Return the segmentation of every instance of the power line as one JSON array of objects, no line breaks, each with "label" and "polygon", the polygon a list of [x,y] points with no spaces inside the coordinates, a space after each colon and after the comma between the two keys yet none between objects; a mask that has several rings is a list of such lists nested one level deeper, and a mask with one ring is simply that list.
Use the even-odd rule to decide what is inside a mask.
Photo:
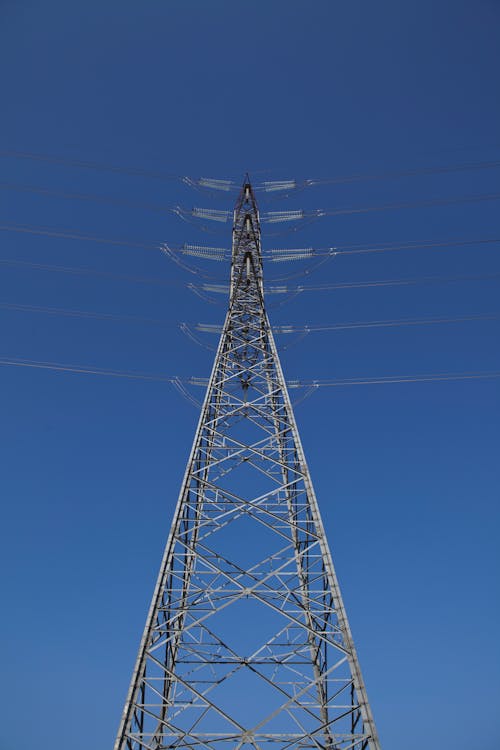
[{"label": "power line", "polygon": [[371,206],[357,207],[350,207],[324,210],[320,209],[312,212],[304,212],[305,217],[309,216],[313,218],[325,216],[332,216],[364,213],[412,208],[422,208],[429,207],[453,205],[465,203],[477,203],[495,201],[500,200],[500,194],[485,194],[487,195],[463,196],[453,198],[435,199],[395,203]]},{"label": "power line", "polygon": [[116,370],[109,370],[86,366],[62,364],[55,362],[48,362],[4,357],[0,359],[0,365],[51,370],[51,371],[70,372],[70,373],[100,375],[110,377],[116,377],[124,379],[130,379],[157,382],[172,383],[176,380],[190,384],[191,378],[183,379],[173,376],[165,376],[157,374],[150,374]]},{"label": "power line", "polygon": [[[91,170],[103,171],[168,181],[179,181],[187,184],[215,190],[231,191],[239,188],[239,184],[234,179],[194,178],[174,173],[160,172],[138,167],[116,165],[90,160],[83,160],[11,149],[0,151],[0,157],[36,161],[69,167]],[[410,168],[402,170],[373,173],[358,173],[324,178],[292,179],[265,181],[256,186],[265,192],[289,191],[293,189],[316,186],[341,184],[364,181],[386,180],[411,176],[421,176],[469,171],[480,171],[500,168],[500,160],[487,160],[463,164],[447,165],[435,167],[419,168]]]},{"label": "power line", "polygon": [[[338,282],[330,284],[289,286],[281,284],[277,285],[269,284],[265,286],[266,294],[291,294],[295,296],[304,292],[320,292],[340,290],[385,287],[405,286],[423,284],[435,284],[459,282],[495,281],[500,279],[500,272],[488,274],[414,277],[406,279],[386,279],[369,281]],[[197,287],[192,284],[187,285],[191,290],[197,288],[207,292],[221,294],[227,294],[229,290],[228,284],[210,283],[204,283]]]},{"label": "power line", "polygon": [[129,167],[123,167],[93,161],[89,161],[46,155],[37,153],[12,150],[5,150],[0,152],[0,157],[4,157],[37,161],[65,166],[81,168],[86,169],[112,172],[122,174],[152,178],[162,180],[172,180],[185,181],[189,178],[176,174],[152,171],[141,168]]},{"label": "power line", "polygon": [[496,379],[500,378],[500,371],[484,371],[482,372],[452,373],[442,373],[423,375],[389,376],[376,377],[372,378],[347,378],[335,380],[301,381],[296,381],[296,386],[292,385],[288,382],[288,387],[303,387],[307,388],[314,387],[334,387],[358,385],[394,384],[403,383],[455,381],[487,379]]},{"label": "power line", "polygon": [[[121,370],[110,370],[88,366],[64,364],[54,362],[40,361],[8,357],[0,357],[0,365],[7,366],[42,369],[52,371],[80,374],[88,374],[127,379],[176,384],[178,382],[194,386],[206,387],[207,379],[193,376],[187,377],[170,376]],[[500,379],[500,371],[481,371],[483,372],[443,373],[419,375],[402,375],[365,378],[360,377],[324,380],[291,380],[287,382],[288,388],[314,388],[359,385],[449,381],[488,379]]]},{"label": "power line", "polygon": [[125,315],[90,311],[59,308],[0,302],[0,309],[18,312],[23,312],[39,314],[60,315],[58,316],[112,321],[119,322],[136,323],[166,327],[179,327],[180,323],[170,321],[146,317]]},{"label": "power line", "polygon": [[[466,203],[480,203],[500,200],[500,194],[484,194],[486,195],[466,196],[437,199],[428,199],[416,201],[400,202],[371,206],[349,207],[329,209],[321,209],[305,210],[299,209],[280,211],[268,211],[260,213],[260,221],[264,223],[275,224],[287,222],[306,222],[325,217],[394,210],[454,205]],[[224,223],[230,221],[232,217],[232,212],[223,210],[201,208],[197,207],[190,210],[179,207],[177,213],[183,217],[187,216]]]},{"label": "power line", "polygon": [[53,197],[90,202],[96,202],[131,208],[136,208],[156,212],[182,215],[185,210],[175,206],[163,206],[158,204],[144,203],[116,197],[85,193],[76,193],[65,191],[46,188],[37,186],[8,183],[0,183],[0,189],[28,193],[38,194]]},{"label": "power line", "polygon": [[[439,240],[430,240],[405,242],[379,243],[356,245],[342,245],[320,248],[309,248],[289,250],[285,249],[276,249],[264,250],[264,259],[276,261],[283,260],[291,260],[297,257],[304,259],[339,255],[362,254],[424,249],[496,244],[500,242],[500,238],[474,238],[466,240],[454,238]],[[125,239],[108,238],[87,234],[74,230],[60,230],[56,228],[14,224],[0,224],[0,230],[4,231],[65,239],[85,241],[151,250],[159,250],[165,243],[162,239],[155,242],[141,240],[133,241]],[[203,251],[216,251],[221,254],[226,248],[205,248],[201,246],[188,244],[181,247],[168,246],[172,250],[194,255],[196,250],[198,257],[204,257]]]},{"label": "power line", "polygon": [[[85,193],[75,193],[36,186],[7,183],[0,183],[0,189],[31,193],[74,200],[89,201],[163,213],[169,213],[184,218],[192,217],[224,223],[230,220],[233,212],[223,210],[209,209],[195,207],[191,209],[187,209],[180,206],[165,206],[157,204],[143,203],[121,198]],[[264,212],[261,216],[261,220],[267,223],[278,223],[294,221],[312,220],[323,217],[366,213],[382,211],[443,206],[467,203],[475,203],[495,201],[500,199],[500,193],[483,195],[393,203],[375,206],[350,207],[330,209],[317,209],[310,211],[296,210]]]},{"label": "power line", "polygon": [[106,238],[94,235],[90,235],[71,230],[59,230],[51,228],[39,227],[28,225],[5,225],[0,225],[0,230],[4,231],[65,239],[79,240],[119,246],[127,246],[139,249],[156,250],[160,248],[161,240],[156,244],[152,242],[140,241],[132,241],[124,239],[116,239]]},{"label": "power line", "polygon": [[500,319],[500,314],[491,314],[453,317],[406,319],[398,319],[367,321],[361,321],[334,324],[292,325],[274,325],[272,330],[279,334],[326,332],[341,330],[348,330],[366,328],[381,328],[394,327],[417,326],[448,324],[479,321],[491,321]]},{"label": "power line", "polygon": [[118,274],[91,269],[61,266],[8,259],[0,259],[0,265],[23,269],[27,268],[35,270],[63,273],[71,275],[89,276],[98,278],[102,278],[128,282],[170,287],[175,286],[190,288],[189,284],[181,281],[151,277],[147,277]]},{"label": "power line", "polygon": [[[178,327],[189,332],[193,328],[198,331],[208,333],[220,333],[222,327],[218,324],[189,323],[147,317],[107,313],[96,311],[80,310],[13,303],[0,302],[0,309],[11,311],[79,318],[102,320],[117,322],[136,323],[165,327]],[[329,324],[317,324],[305,325],[283,324],[273,326],[273,331],[279,334],[322,332],[363,328],[418,326],[468,322],[499,320],[500,314],[495,313],[452,317],[411,319],[398,319],[367,321],[359,321]]]},{"label": "power line", "polygon": [[95,170],[148,178],[165,181],[178,181],[191,187],[218,190],[230,191],[235,189],[236,183],[231,180],[200,177],[194,177],[127,166],[125,167],[99,162],[74,159],[13,150],[5,150],[0,152],[0,157],[36,161],[69,167],[91,170]]},{"label": "power line", "polygon": [[[79,267],[62,266],[11,259],[0,259],[0,265],[9,267],[109,279],[134,283],[149,284],[159,286],[178,286],[198,290],[220,293],[228,293],[228,284],[203,284],[197,287],[191,283],[168,279],[120,274]],[[341,282],[330,284],[289,286],[272,284],[266,285],[267,292],[274,294],[282,293],[296,295],[305,291],[328,291],[359,288],[401,286],[423,284],[496,280],[500,277],[498,273],[490,274],[441,276],[434,277],[428,276],[405,279],[390,279],[370,281]],[[160,245],[150,245],[87,235],[47,230],[39,228],[0,225],[0,230],[32,233],[61,238],[83,240],[116,245],[126,245],[137,248],[151,250],[161,249]],[[335,250],[335,255],[341,254],[379,252],[398,250],[409,250],[428,247],[449,247],[459,244],[456,240],[452,242],[373,247],[361,247],[343,250],[339,247]],[[499,239],[465,240],[462,245],[477,244],[488,244],[499,243]],[[170,250],[183,252],[181,248],[170,248]]]},{"label": "power line", "polygon": [[341,252],[323,256],[311,268],[295,273],[269,279],[272,284],[279,284],[278,286],[266,287],[271,293],[292,294],[296,295],[304,291],[312,291],[316,292],[329,291],[336,289],[358,289],[373,286],[405,286],[415,284],[439,284],[458,281],[486,281],[500,278],[500,273],[459,275],[451,276],[420,276],[413,279],[391,279],[379,281],[346,282],[333,284],[327,284],[307,285],[301,284],[295,287],[282,287],[281,282],[295,278],[308,277],[318,268]]},{"label": "power line", "polygon": [[319,178],[307,179],[301,182],[297,181],[297,187],[303,187],[338,184],[343,184],[364,181],[373,181],[391,179],[413,176],[423,176],[437,174],[453,173],[465,171],[479,171],[500,168],[500,160],[490,160],[465,164],[443,166],[437,167],[408,169],[399,171],[393,171],[374,173],[365,173],[341,176],[330,178]]},{"label": "power line", "polygon": [[313,257],[377,253],[409,250],[430,249],[456,247],[461,247],[470,245],[499,244],[500,238],[478,238],[465,240],[456,239],[430,240],[406,242],[378,243],[358,245],[347,245],[313,249]]},{"label": "power line", "polygon": [[266,289],[268,293],[291,293],[296,294],[305,291],[309,292],[312,291],[316,292],[340,290],[345,289],[356,289],[378,287],[408,286],[422,284],[435,284],[459,282],[484,281],[494,281],[500,279],[500,272],[488,274],[437,276],[428,276],[416,277],[405,279],[392,279],[368,281],[340,282],[331,284],[309,285],[299,285],[295,287],[280,286],[274,287],[270,286]]}]

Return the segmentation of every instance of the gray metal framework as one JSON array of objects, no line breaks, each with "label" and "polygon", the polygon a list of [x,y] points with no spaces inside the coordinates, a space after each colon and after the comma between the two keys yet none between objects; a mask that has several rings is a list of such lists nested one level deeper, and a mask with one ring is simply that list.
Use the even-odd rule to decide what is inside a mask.
[{"label": "gray metal framework", "polygon": [[259,214],[252,186],[246,181],[235,206],[229,306],[140,647],[114,750],[163,750],[167,748],[285,750],[312,748],[335,750],[380,750],[379,742],[320,515],[264,302]]}]

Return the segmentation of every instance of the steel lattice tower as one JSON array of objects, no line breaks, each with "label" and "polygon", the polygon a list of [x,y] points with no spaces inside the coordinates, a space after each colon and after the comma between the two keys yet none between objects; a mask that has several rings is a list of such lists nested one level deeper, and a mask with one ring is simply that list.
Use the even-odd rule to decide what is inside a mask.
[{"label": "steel lattice tower", "polygon": [[163,750],[167,748],[285,750],[312,748],[335,750],[376,750],[380,747],[350,630],[265,306],[258,207],[249,181],[244,184],[234,211],[230,296],[228,309],[139,652],[114,750]]}]

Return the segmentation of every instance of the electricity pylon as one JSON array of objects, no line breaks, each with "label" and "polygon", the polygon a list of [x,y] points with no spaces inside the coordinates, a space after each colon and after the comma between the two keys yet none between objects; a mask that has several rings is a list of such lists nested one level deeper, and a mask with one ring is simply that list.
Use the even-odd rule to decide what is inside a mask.
[{"label": "electricity pylon", "polygon": [[283,750],[314,748],[329,750],[379,750],[380,746],[357,657],[264,302],[259,214],[252,187],[247,179],[235,205],[229,306],[170,532],[115,745],[115,750],[163,750],[167,748]]}]

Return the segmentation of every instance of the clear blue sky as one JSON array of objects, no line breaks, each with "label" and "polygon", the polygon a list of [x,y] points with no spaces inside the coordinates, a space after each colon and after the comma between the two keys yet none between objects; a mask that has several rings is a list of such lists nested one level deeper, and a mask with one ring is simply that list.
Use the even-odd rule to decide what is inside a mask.
[{"label": "clear blue sky", "polygon": [[[1,106],[0,151],[23,151],[185,175],[263,179],[328,177],[500,160],[499,41],[500,4],[496,0],[403,2],[259,0],[254,3],[103,0],[77,4],[59,1],[3,0],[0,10]],[[297,415],[384,750],[498,748],[498,653],[499,381],[324,388],[297,408]],[[0,407],[2,604],[0,700],[5,714],[0,730],[0,749],[103,750],[112,744],[198,414],[168,385],[1,366]],[[231,197],[194,193],[181,183],[2,156],[0,223],[48,227],[134,241],[229,245],[229,227],[210,236],[170,214],[5,189],[5,184],[32,185],[57,191],[110,195],[138,203],[231,208]],[[456,324],[314,334],[282,354],[286,375],[307,379],[500,369],[497,320]],[[207,375],[212,357],[174,328],[1,309],[1,356],[180,375]],[[204,303],[182,286],[158,286],[0,265],[0,303],[73,309],[181,321],[220,322],[225,308]],[[498,281],[470,281],[305,294],[270,313],[275,322],[315,323],[498,313]],[[264,247],[295,247],[500,237],[497,201],[324,218],[289,236],[263,236]],[[320,186],[262,208],[333,208],[498,193],[500,170],[492,169]],[[157,251],[1,231],[0,258],[178,281],[192,279]],[[303,284],[442,275],[482,275],[500,272],[499,245],[474,244],[455,248],[336,257]],[[303,269],[298,264],[268,267],[268,278]],[[229,270],[213,263],[207,270],[223,280]]]}]

